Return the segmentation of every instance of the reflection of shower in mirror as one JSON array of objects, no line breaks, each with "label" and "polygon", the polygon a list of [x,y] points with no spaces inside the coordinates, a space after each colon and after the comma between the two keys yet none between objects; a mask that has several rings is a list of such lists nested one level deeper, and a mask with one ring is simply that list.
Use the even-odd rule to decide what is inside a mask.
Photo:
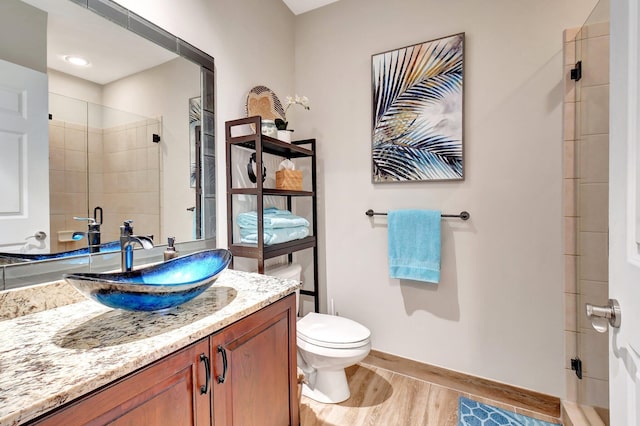
[{"label": "reflection of shower in mirror", "polygon": [[[160,145],[153,142],[153,135],[160,131],[159,120],[122,111],[51,93],[49,107],[52,118],[49,122],[50,148],[50,199],[51,249],[51,253],[75,250],[86,246],[93,247],[99,246],[101,240],[106,241],[118,239],[118,225],[129,218],[135,220],[142,234],[160,235]],[[77,220],[88,221],[87,240],[55,237],[79,231]],[[93,207],[93,218],[89,216],[89,206]]]}]

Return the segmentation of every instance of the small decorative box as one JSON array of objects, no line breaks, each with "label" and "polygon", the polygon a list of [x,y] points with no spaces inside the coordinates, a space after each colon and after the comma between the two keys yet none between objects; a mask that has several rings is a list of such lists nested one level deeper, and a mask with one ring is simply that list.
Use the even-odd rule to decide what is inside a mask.
[{"label": "small decorative box", "polygon": [[302,191],[302,171],[296,170],[289,170],[285,169],[285,170],[276,171],[276,189]]}]

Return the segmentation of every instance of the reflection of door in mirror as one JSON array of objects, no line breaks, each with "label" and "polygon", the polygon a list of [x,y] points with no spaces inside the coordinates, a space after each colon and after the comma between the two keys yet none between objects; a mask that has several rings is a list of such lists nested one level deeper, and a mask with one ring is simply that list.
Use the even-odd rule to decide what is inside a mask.
[{"label": "reflection of door in mirror", "polygon": [[87,222],[77,222],[74,217],[90,217],[98,207],[103,213],[95,218],[101,226],[101,242],[117,241],[119,226],[126,220],[133,220],[138,234],[160,237],[160,153],[158,143],[153,141],[153,134],[160,134],[160,120],[148,118],[56,94],[49,93],[49,111],[52,118],[49,123],[50,164],[51,252],[67,251],[87,247],[87,238],[76,239],[72,236],[87,230]]},{"label": "reflection of door in mirror", "polygon": [[49,234],[47,169],[48,157],[46,118],[47,78],[45,74],[10,62],[0,60],[0,74],[3,78],[3,84],[0,88],[0,168],[2,172],[0,180],[0,251],[28,253],[48,252],[47,240],[37,239],[33,236],[38,232]]}]

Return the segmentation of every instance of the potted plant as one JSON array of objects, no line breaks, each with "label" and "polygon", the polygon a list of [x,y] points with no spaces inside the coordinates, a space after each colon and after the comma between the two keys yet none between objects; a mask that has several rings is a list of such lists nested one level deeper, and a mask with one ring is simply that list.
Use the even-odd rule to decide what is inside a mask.
[{"label": "potted plant", "polygon": [[291,133],[294,131],[291,129],[287,129],[288,123],[286,116],[288,109],[293,105],[299,105],[306,110],[310,110],[309,99],[305,96],[300,97],[296,93],[295,97],[287,96],[286,99],[286,105],[284,109],[284,114],[283,118],[275,118],[275,124],[278,130],[278,139],[287,142],[291,142]]}]

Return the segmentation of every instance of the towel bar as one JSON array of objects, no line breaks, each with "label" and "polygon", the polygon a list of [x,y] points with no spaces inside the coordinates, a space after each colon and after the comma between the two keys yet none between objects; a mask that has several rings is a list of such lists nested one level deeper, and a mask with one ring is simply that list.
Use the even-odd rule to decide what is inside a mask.
[{"label": "towel bar", "polygon": [[[466,211],[462,211],[461,213],[457,214],[441,214],[441,217],[446,217],[459,218],[463,220],[468,220],[470,217],[470,213]],[[387,215],[387,213],[375,212],[371,209],[370,209],[365,212],[367,216],[371,217],[375,215]]]}]

